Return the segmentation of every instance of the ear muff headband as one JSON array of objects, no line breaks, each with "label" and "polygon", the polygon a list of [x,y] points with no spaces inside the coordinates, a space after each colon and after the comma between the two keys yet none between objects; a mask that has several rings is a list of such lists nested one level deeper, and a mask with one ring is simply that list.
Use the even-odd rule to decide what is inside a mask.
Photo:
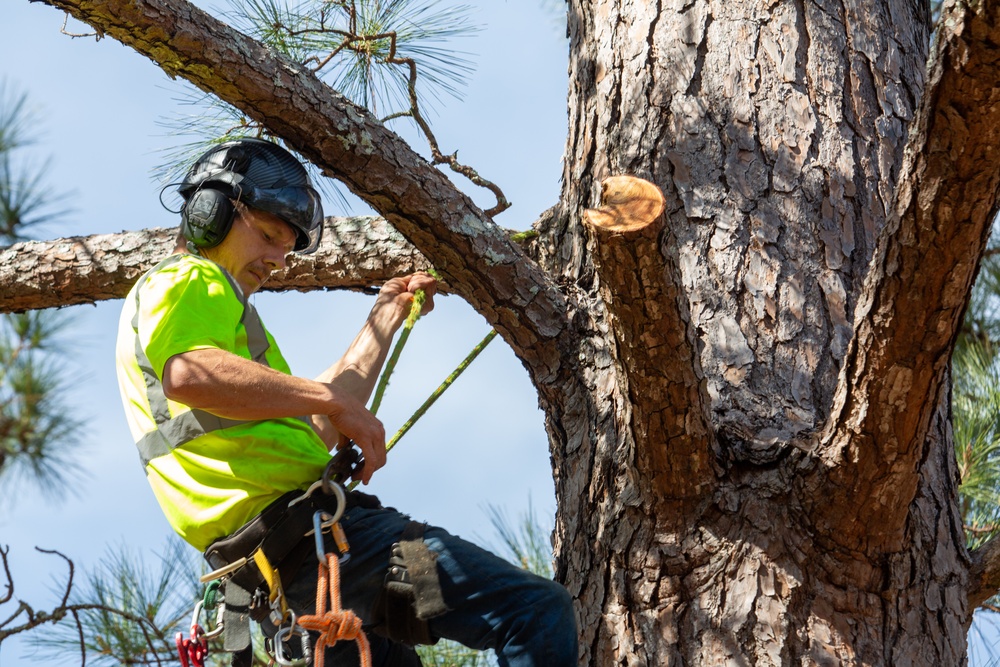
[{"label": "ear muff headband", "polygon": [[220,244],[231,229],[235,215],[235,209],[227,193],[211,187],[199,189],[190,194],[181,212],[181,231],[184,237],[198,249],[210,248]]}]

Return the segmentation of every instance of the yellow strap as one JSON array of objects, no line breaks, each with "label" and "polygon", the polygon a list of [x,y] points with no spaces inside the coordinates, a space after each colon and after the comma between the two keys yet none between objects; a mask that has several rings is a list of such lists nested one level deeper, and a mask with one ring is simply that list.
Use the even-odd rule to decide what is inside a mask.
[{"label": "yellow strap", "polygon": [[287,613],[287,607],[282,588],[280,577],[277,569],[273,567],[262,550],[258,548],[253,554],[253,559],[259,570],[267,583],[269,591],[269,601],[273,604],[276,599],[279,600],[281,611],[283,615]]}]

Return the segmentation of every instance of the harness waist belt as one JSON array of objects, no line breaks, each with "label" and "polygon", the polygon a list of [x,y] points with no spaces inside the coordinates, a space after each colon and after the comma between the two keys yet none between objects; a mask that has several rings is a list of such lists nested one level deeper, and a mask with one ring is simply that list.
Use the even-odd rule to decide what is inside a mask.
[{"label": "harness waist belt", "polygon": [[[303,492],[296,490],[283,495],[234,533],[211,544],[205,552],[204,557],[212,569],[220,569],[245,557],[247,563],[231,574],[232,580],[246,590],[253,591],[260,587],[266,587],[266,581],[252,555],[260,549],[274,567],[281,565],[280,574],[283,586],[288,585],[309,553],[313,553],[312,542],[303,538],[313,529],[312,519],[316,511],[336,512],[337,498],[318,491],[290,507],[290,502],[303,496]],[[354,506],[379,507],[378,498],[352,490],[347,495],[347,509]]]}]

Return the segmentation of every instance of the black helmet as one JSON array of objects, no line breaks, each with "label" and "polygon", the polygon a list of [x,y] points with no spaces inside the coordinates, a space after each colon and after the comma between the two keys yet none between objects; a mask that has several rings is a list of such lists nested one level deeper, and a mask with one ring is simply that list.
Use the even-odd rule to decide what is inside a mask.
[{"label": "black helmet", "polygon": [[209,248],[221,242],[230,229],[234,214],[230,200],[240,201],[248,206],[273,214],[292,227],[296,235],[295,252],[314,252],[321,238],[323,214],[321,200],[301,163],[285,149],[272,142],[253,138],[242,138],[223,143],[209,150],[194,163],[178,189],[185,202],[182,212],[181,232],[196,248]]}]

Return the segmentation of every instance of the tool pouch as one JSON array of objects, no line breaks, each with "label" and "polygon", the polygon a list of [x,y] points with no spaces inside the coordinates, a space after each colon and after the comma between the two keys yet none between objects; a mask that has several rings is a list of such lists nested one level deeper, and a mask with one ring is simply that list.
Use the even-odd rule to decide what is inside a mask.
[{"label": "tool pouch", "polygon": [[373,611],[374,631],[394,641],[413,646],[419,644],[434,644],[439,640],[430,633],[427,620],[449,611],[442,596],[436,565],[436,554],[430,551],[423,539],[423,533],[427,525],[411,521],[407,525],[399,542],[393,544],[387,572]]}]

